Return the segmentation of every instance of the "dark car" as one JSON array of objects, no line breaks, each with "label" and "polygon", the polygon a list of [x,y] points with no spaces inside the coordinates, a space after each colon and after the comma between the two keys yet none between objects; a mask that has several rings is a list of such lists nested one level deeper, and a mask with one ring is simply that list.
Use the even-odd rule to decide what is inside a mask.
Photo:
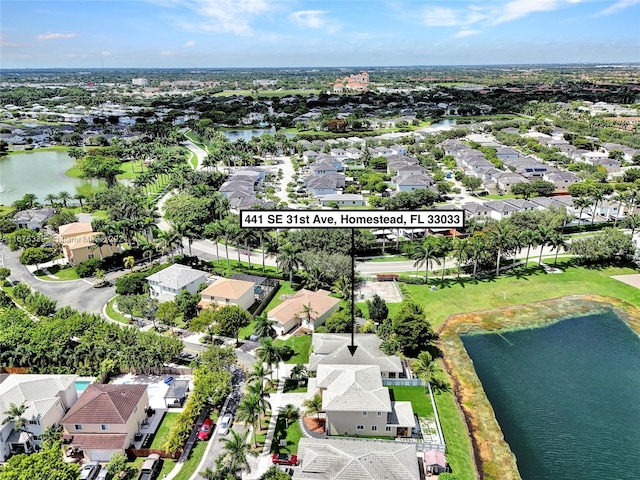
[{"label": "dark car", "polygon": [[212,426],[212,422],[210,418],[206,418],[198,432],[197,436],[199,440],[208,440],[210,437],[213,429]]},{"label": "dark car", "polygon": [[100,464],[96,461],[92,461],[83,466],[80,472],[80,480],[94,480],[97,476],[101,468]]},{"label": "dark car", "polygon": [[298,465],[298,460],[297,455],[293,455],[284,453],[274,453],[272,457],[272,463],[279,465],[287,465],[294,466]]}]

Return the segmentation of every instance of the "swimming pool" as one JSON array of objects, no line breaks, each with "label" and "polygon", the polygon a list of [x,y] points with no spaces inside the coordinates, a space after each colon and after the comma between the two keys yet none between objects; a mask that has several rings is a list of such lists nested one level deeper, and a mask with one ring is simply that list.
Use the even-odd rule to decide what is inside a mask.
[{"label": "swimming pool", "polygon": [[84,391],[92,382],[87,380],[77,380],[73,383],[75,383],[75,388],[77,392],[78,396],[80,396]]}]

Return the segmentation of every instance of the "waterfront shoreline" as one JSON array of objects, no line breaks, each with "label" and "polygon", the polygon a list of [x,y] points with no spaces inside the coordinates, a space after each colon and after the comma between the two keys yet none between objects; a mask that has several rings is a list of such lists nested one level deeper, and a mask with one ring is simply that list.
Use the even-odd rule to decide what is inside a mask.
[{"label": "waterfront shoreline", "polygon": [[640,336],[640,309],[617,298],[594,295],[575,295],[510,307],[452,315],[446,319],[439,330],[439,345],[443,353],[443,365],[452,382],[452,388],[458,407],[462,414],[470,436],[478,478],[485,480],[521,480],[515,456],[506,442],[492,406],[488,399],[469,356],[462,342],[461,335],[521,330],[546,326],[575,317],[605,311],[612,311],[636,333]]}]

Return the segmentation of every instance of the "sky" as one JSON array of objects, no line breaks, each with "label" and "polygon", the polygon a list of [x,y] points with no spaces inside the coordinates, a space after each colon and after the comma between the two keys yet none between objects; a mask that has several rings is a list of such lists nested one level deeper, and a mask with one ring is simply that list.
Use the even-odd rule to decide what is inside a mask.
[{"label": "sky", "polygon": [[458,65],[550,63],[616,63],[640,61],[640,0],[491,0],[477,1],[455,0],[156,0],[1,0],[0,5],[0,68],[177,68]]}]

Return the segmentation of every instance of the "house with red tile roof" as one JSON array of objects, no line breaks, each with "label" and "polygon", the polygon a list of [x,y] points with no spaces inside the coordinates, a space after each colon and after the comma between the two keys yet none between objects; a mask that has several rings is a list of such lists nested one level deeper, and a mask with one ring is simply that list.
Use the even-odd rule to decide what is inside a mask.
[{"label": "house with red tile roof", "polygon": [[60,422],[64,430],[64,438],[71,446],[82,450],[91,461],[108,461],[113,453],[118,452],[123,453],[133,442],[135,433],[139,430],[147,416],[146,411],[149,405],[149,400],[147,392],[147,385],[132,385],[90,384]]}]

